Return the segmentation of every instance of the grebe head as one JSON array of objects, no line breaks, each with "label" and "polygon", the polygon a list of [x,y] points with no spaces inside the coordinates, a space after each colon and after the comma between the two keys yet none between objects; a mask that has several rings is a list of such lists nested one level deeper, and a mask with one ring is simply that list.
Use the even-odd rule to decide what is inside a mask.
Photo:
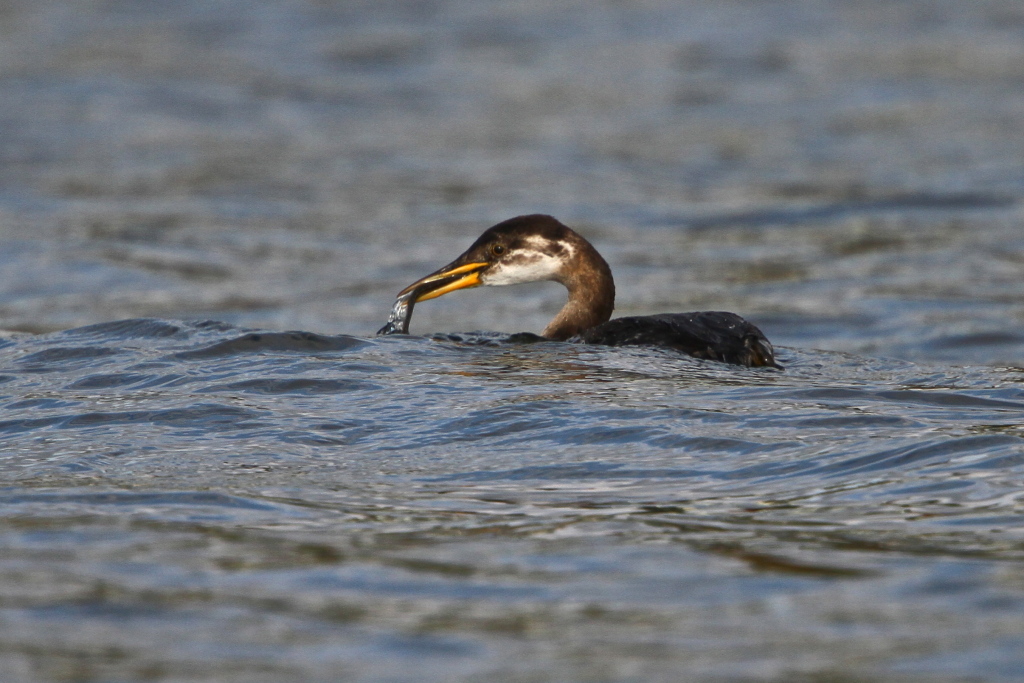
[{"label": "grebe head", "polygon": [[[509,219],[488,229],[462,254],[451,263],[405,288],[399,297],[417,288],[423,288],[414,301],[418,302],[438,297],[455,290],[483,285],[500,286],[547,280],[564,282],[570,275],[579,244],[584,239],[549,215],[528,215]],[[437,282],[437,288],[425,286]]]},{"label": "grebe head", "polygon": [[551,216],[536,214],[512,218],[489,228],[461,255],[449,264],[403,289],[397,297],[408,297],[412,304],[438,297],[452,291],[484,285],[499,286],[549,280],[563,284],[569,290],[569,300],[558,315],[543,331],[544,336],[554,339],[566,339],[583,330],[608,320],[614,306],[614,284],[609,266],[588,241]]}]

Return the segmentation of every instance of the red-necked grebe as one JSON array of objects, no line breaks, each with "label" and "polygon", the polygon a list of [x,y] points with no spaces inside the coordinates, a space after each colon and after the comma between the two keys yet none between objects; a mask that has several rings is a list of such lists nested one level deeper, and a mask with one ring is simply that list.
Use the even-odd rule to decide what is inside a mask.
[{"label": "red-necked grebe", "polygon": [[413,305],[456,290],[484,285],[497,286],[547,280],[559,282],[568,289],[568,302],[541,333],[543,337],[553,340],[606,345],[648,345],[671,348],[694,357],[747,366],[777,366],[772,345],[757,327],[733,313],[713,311],[651,315],[610,319],[614,306],[615,286],[609,265],[587,240],[552,217],[540,214],[515,217],[489,228],[461,255],[448,265],[415,282],[400,292],[391,319],[377,334],[406,333]]}]

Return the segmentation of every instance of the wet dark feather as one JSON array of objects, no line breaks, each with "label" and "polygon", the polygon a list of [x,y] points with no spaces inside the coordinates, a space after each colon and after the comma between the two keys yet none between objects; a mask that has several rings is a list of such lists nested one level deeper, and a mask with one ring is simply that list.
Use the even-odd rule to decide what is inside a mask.
[{"label": "wet dark feather", "polygon": [[705,311],[706,312],[675,313],[617,318],[584,331],[568,341],[615,346],[632,345],[650,345],[674,349],[698,358],[748,366],[782,367],[775,362],[772,344],[756,326],[737,315],[729,312]]}]

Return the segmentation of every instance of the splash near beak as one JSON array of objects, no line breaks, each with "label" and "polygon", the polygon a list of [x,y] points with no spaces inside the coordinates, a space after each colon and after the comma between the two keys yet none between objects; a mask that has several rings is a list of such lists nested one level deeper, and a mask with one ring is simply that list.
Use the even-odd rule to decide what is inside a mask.
[{"label": "splash near beak", "polygon": [[412,293],[411,300],[415,303],[439,297],[445,294],[459,289],[475,287],[481,284],[479,275],[481,271],[491,264],[484,262],[474,262],[453,267],[448,266],[415,282],[399,292],[398,297]]}]

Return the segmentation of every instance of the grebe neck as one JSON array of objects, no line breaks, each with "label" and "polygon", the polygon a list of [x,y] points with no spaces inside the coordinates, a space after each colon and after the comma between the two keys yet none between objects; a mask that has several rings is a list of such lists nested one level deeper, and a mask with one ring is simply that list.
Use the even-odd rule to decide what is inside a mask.
[{"label": "grebe neck", "polygon": [[611,270],[607,263],[590,243],[580,237],[575,244],[573,257],[558,279],[568,290],[568,300],[561,310],[542,332],[542,336],[562,342],[584,331],[608,321],[614,308],[615,288]]}]

